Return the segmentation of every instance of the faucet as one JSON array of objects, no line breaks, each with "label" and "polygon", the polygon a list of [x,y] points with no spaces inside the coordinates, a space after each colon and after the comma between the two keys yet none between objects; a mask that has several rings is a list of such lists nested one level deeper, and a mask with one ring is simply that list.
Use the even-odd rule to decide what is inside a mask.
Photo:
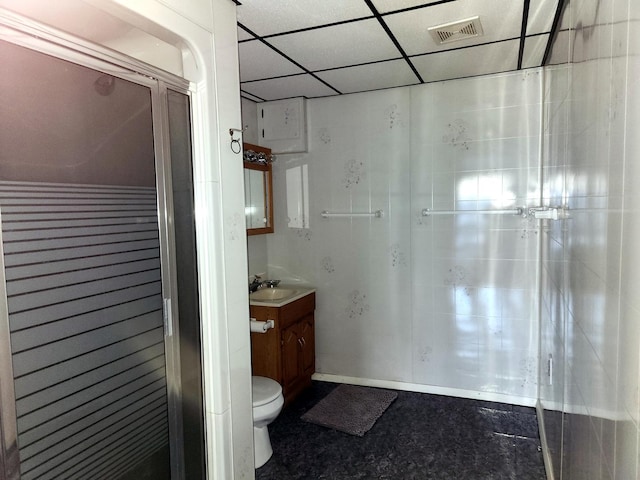
[{"label": "faucet", "polygon": [[261,287],[263,286],[263,283],[260,276],[259,275],[255,275],[253,280],[249,285],[249,293],[252,293],[256,291]]},{"label": "faucet", "polygon": [[263,287],[273,288],[277,287],[281,280],[266,280],[262,281],[262,277],[258,275],[254,275],[254,279],[249,285],[249,293],[252,293]]}]

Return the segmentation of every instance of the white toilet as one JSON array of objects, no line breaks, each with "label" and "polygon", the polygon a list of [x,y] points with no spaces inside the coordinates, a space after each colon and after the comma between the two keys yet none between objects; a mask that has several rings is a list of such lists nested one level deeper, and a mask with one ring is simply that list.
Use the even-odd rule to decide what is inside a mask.
[{"label": "white toilet", "polygon": [[273,453],[267,427],[279,414],[284,404],[284,399],[281,386],[274,380],[269,378],[258,376],[252,376],[253,405],[254,440],[255,462],[255,468],[259,468],[267,462]]}]

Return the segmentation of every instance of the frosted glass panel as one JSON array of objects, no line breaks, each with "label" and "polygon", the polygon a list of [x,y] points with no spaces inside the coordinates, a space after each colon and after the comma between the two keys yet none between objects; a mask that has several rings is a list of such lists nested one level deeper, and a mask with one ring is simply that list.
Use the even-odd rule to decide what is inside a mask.
[{"label": "frosted glass panel", "polygon": [[155,186],[154,158],[150,92],[148,88],[102,73],[0,41],[0,57],[3,61],[0,89],[3,93],[0,105],[1,128],[0,133],[0,179],[7,180],[138,186],[150,187]]},{"label": "frosted glass panel", "polygon": [[152,472],[155,479],[169,478],[167,404],[160,257],[150,88],[0,41],[2,63],[0,133],[0,206],[16,403],[21,476],[23,480],[57,478],[121,478],[127,471]]}]

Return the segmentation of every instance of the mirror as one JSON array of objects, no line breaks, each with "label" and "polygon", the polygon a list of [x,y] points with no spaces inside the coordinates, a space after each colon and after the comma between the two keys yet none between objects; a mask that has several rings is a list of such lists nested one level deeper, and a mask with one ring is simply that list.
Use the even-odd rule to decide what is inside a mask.
[{"label": "mirror", "polygon": [[[245,212],[247,235],[254,235],[270,233],[274,233],[273,222],[272,170],[271,163],[261,163],[244,161],[245,206]],[[251,151],[260,154],[265,154],[267,158],[271,158],[271,150],[265,147],[244,143],[243,146],[245,152]]]}]

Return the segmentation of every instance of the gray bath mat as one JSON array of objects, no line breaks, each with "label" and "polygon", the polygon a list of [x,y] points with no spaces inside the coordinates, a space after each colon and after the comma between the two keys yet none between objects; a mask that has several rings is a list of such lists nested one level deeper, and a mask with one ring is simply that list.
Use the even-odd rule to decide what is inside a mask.
[{"label": "gray bath mat", "polygon": [[397,397],[397,392],[375,388],[363,387],[343,384],[339,386],[302,416],[301,419],[308,422],[335,429],[353,435],[362,436],[374,425],[377,420]]}]

